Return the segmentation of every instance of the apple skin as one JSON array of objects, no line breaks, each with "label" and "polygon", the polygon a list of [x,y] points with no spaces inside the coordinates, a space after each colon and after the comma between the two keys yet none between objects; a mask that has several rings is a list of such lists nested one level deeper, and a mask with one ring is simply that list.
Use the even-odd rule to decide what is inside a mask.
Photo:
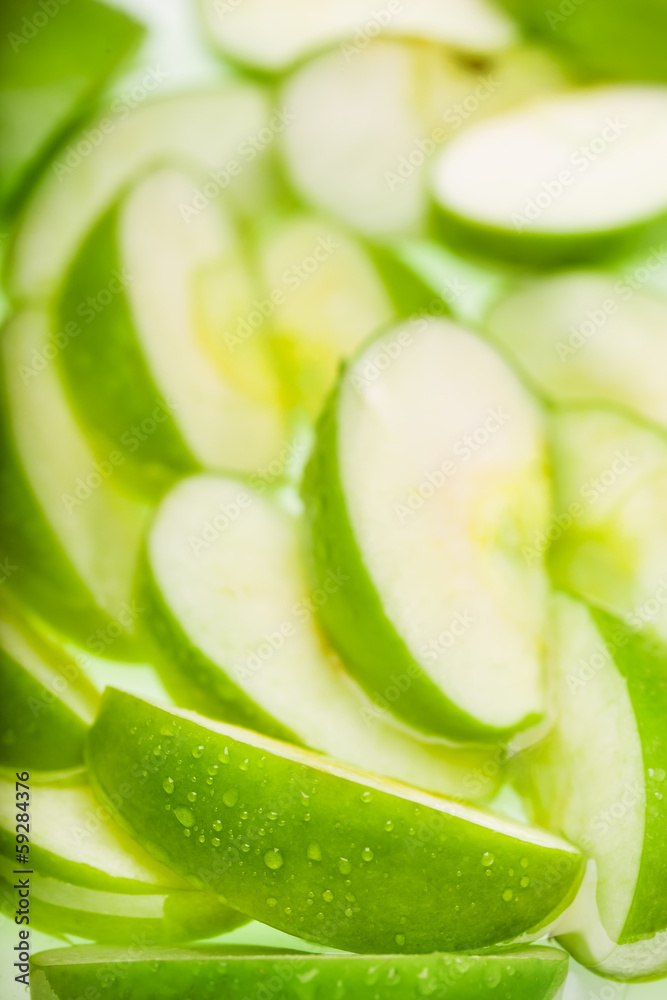
[{"label": "apple skin", "polygon": [[567,976],[568,955],[553,948],[534,947],[494,956],[455,956],[450,954],[366,956],[285,952],[261,947],[213,945],[202,949],[146,949],[135,957],[117,949],[81,946],[38,953],[31,958],[31,1000],[65,1000],[86,995],[86,988],[117,983],[113,994],[121,1000],[142,1000],[149,996],[165,1000],[178,1000],[195,994],[199,1000],[240,1000],[252,996],[270,996],[287,1000],[327,1000],[339,998],[366,1000],[374,987],[398,1000],[413,1000],[418,996],[447,996],[454,1000],[480,1000],[501,996],[505,1000],[555,1000]]},{"label": "apple skin", "polygon": [[[221,894],[228,904],[267,924],[325,946],[368,953],[476,950],[538,932],[566,908],[578,889],[583,872],[583,857],[563,841],[539,845],[529,839],[533,830],[515,825],[509,834],[488,828],[496,820],[488,814],[450,799],[429,797],[396,783],[375,779],[372,792],[363,773],[332,764],[320,755],[292,748],[223,724],[200,724],[109,688],[89,734],[87,752],[93,790],[123,828],[159,860],[199,887]],[[133,774],[140,776],[141,792],[129,798],[115,795]],[[416,794],[419,803],[400,794]]]}]

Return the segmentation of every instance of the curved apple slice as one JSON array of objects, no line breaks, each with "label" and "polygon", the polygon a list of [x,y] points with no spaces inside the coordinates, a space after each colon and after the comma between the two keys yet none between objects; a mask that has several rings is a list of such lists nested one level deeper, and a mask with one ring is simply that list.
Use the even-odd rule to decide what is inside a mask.
[{"label": "curved apple slice", "polygon": [[[141,493],[153,498],[180,474],[207,467],[252,471],[265,466],[277,455],[287,433],[278,380],[272,370],[268,341],[258,330],[235,351],[259,371],[254,386],[263,385],[263,393],[243,388],[228,370],[211,363],[202,334],[197,298],[199,274],[240,263],[242,250],[229,216],[220,206],[189,219],[182,211],[196,182],[177,170],[163,169],[142,180],[121,203],[104,216],[82,244],[60,295],[58,329],[66,329],[84,315],[84,329],[58,354],[61,370],[75,409],[93,437],[99,453],[120,452],[118,475],[136,485]],[[240,285],[233,303],[221,317],[217,336],[221,339],[253,311],[252,288],[247,277],[244,296]],[[111,289],[103,307],[83,309],[105,288]]]},{"label": "curved apple slice", "polygon": [[629,980],[655,978],[667,974],[667,733],[664,722],[667,715],[667,652],[606,613],[559,594],[556,601],[554,649],[554,695],[557,705],[557,724],[545,741],[528,752],[523,763],[523,785],[533,803],[536,820],[579,846],[596,864],[597,882],[585,883],[569,921],[577,928],[560,939],[579,961],[602,974]]},{"label": "curved apple slice", "polygon": [[117,658],[141,656],[135,633],[137,613],[131,598],[136,562],[148,508],[119,491],[115,476],[118,467],[112,454],[98,462],[72,412],[52,356],[50,319],[46,311],[29,310],[17,315],[3,331],[2,344],[0,399],[3,419],[0,443],[0,486],[4,500],[0,508],[0,534],[7,567],[5,586],[58,633],[73,638],[81,647]]},{"label": "curved apple slice", "polygon": [[[222,893],[227,903],[274,927],[329,947],[371,953],[473,950],[539,932],[569,904],[581,881],[582,859],[578,851],[554,836],[498,817],[461,802],[440,797],[345,766],[316,753],[182,711],[174,714],[118,691],[107,688],[98,717],[89,733],[88,756],[94,790],[132,836],[195,886]],[[120,801],[113,793],[134,768],[144,773],[140,795]]]},{"label": "curved apple slice", "polygon": [[[32,175],[54,142],[85,112],[117,65],[143,36],[143,28],[119,9],[88,0],[54,6],[33,0],[5,0],[0,11],[0,118],[3,140],[0,152],[0,211],[4,217],[15,210]],[[48,31],[40,30],[48,23]]]},{"label": "curved apple slice", "polygon": [[665,641],[667,637],[667,445],[663,435],[615,411],[584,407],[555,414],[552,424],[552,437],[555,493],[555,515],[548,532],[536,533],[524,550],[527,562],[540,558],[551,538],[553,544],[549,555],[553,577],[559,586],[611,611],[637,629],[654,630]]},{"label": "curved apple slice", "polygon": [[[158,863],[124,833],[97,802],[86,785],[71,787],[51,787],[47,785],[32,785],[30,792],[29,812],[31,819],[30,852],[31,866],[41,875],[81,887],[100,891],[142,895],[161,894],[170,889],[189,889],[188,884],[172,871]],[[0,779],[0,852],[9,858],[16,852],[16,799],[14,782]]]},{"label": "curved apple slice", "polygon": [[62,771],[82,765],[85,733],[95,714],[99,697],[98,692],[87,679],[80,666],[60,647],[41,636],[17,613],[9,613],[3,609],[0,613],[0,688],[3,694],[0,706],[0,766],[45,772]]},{"label": "curved apple slice", "polygon": [[475,121],[530,94],[557,86],[560,78],[552,63],[533,51],[511,51],[481,70],[441,46],[385,38],[371,42],[351,58],[344,48],[327,52],[298,68],[286,82],[281,93],[294,119],[280,138],[281,149],[292,181],[305,202],[342,220],[356,231],[377,238],[420,233],[426,229],[429,204],[428,175],[436,154],[452,136]]},{"label": "curved apple slice", "polygon": [[[70,935],[89,941],[138,947],[185,942],[219,935],[247,922],[246,918],[222,904],[211,894],[189,890],[173,890],[163,895],[126,895],[114,892],[107,893],[84,888],[35,874],[30,874],[30,927],[59,938]],[[0,911],[13,920],[17,908],[16,876],[13,863],[0,856]]]},{"label": "curved apple slice", "polygon": [[445,8],[435,0],[416,0],[407,6],[395,1],[379,11],[373,0],[290,0],[279,9],[268,0],[244,0],[243,4],[218,0],[201,0],[202,16],[212,40],[229,58],[268,72],[282,72],[311,55],[331,46],[340,45],[350,58],[361,53],[371,40],[380,33],[401,35],[458,47],[478,53],[495,51],[515,41],[515,29],[508,19],[484,0],[451,0]]},{"label": "curved apple slice", "polygon": [[[148,593],[139,599],[151,609],[153,629],[164,660],[164,673],[179,705],[304,745],[375,773],[383,774],[441,793],[467,798],[491,795],[495,784],[490,772],[500,775],[500,767],[485,769],[490,755],[481,751],[452,749],[424,742],[393,724],[389,712],[395,692],[376,705],[359,690],[316,627],[316,606],[347,582],[332,575],[321,592],[312,592],[303,566],[302,523],[279,506],[276,499],[251,490],[239,480],[201,475],[181,482],[166,496],[157,513],[147,541]],[[223,511],[230,512],[223,528],[213,527]]]},{"label": "curved apple slice", "polygon": [[456,137],[438,159],[433,175],[433,191],[446,239],[479,254],[524,263],[550,265],[593,258],[623,249],[667,212],[667,90],[657,87],[630,85],[592,88],[544,98],[476,125]]},{"label": "curved apple slice", "polygon": [[204,948],[174,949],[146,949],[135,955],[113,948],[82,946],[37,953],[31,960],[31,986],[33,1000],[67,1000],[75,996],[85,996],[86,988],[123,979],[124,1000],[143,1000],[148,994],[164,1000],[178,1000],[193,993],[224,996],[229,1000],[241,1000],[257,991],[257,984],[280,983],[280,996],[286,1000],[311,1000],[313,980],[320,996],[363,996],[372,988],[382,991],[390,989],[395,1000],[411,1000],[415,997],[434,995],[445,989],[452,1000],[483,1000],[507,993],[518,1000],[556,1000],[567,975],[568,955],[554,948],[532,947],[497,955],[459,956],[446,954],[373,956],[299,953],[261,947],[218,945]]},{"label": "curved apple slice", "polygon": [[[495,304],[484,319],[485,330],[493,341],[511,356],[512,360],[543,397],[559,404],[595,404],[621,407],[667,430],[667,402],[664,389],[664,372],[667,367],[667,300],[649,292],[639,290],[618,274],[590,271],[563,272],[523,283]],[[663,260],[660,251],[654,251],[644,266],[657,268]]]},{"label": "curved apple slice", "polygon": [[[59,289],[67,270],[86,234],[117,199],[124,188],[145,171],[170,162],[191,165],[204,179],[190,191],[183,213],[194,220],[210,206],[216,204],[223,191],[228,191],[239,211],[258,213],[265,207],[270,186],[266,168],[273,142],[263,145],[259,135],[265,127],[274,138],[287,124],[284,108],[272,113],[264,92],[256,86],[236,83],[208,93],[180,95],[146,103],[116,123],[115,129],[74,168],[67,164],[66,150],[60,153],[35,188],[27,204],[11,248],[6,277],[10,293],[21,302],[48,299]],[[74,135],[69,142],[76,148],[80,138]]]},{"label": "curved apple slice", "polygon": [[303,491],[309,512],[319,587],[333,574],[342,572],[350,579],[320,607],[320,620],[347,667],[371,695],[384,691],[392,674],[405,678],[405,693],[394,703],[394,714],[417,729],[456,741],[497,742],[540,721],[543,712],[542,667],[545,638],[547,580],[540,563],[526,564],[520,548],[538,530],[548,527],[549,505],[543,418],[529,395],[500,357],[481,339],[450,322],[425,318],[396,328],[372,342],[346,369],[321,421],[316,448],[307,472]]}]

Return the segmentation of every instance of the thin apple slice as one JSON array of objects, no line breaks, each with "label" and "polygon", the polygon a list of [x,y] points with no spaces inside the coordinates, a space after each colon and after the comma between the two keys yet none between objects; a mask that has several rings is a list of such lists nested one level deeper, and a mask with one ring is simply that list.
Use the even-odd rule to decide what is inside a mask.
[{"label": "thin apple slice", "polygon": [[656,978],[667,974],[667,729],[667,648],[661,648],[615,618],[563,595],[556,599],[554,650],[554,695],[558,707],[557,724],[543,744],[528,751],[522,763],[521,780],[533,804],[536,821],[577,844],[596,864],[597,883],[583,885],[579,925],[560,939],[578,960],[601,974],[628,980]]},{"label": "thin apple slice", "polygon": [[[42,876],[56,879],[72,885],[104,892],[115,892],[127,895],[163,894],[172,889],[190,889],[189,885],[172,871],[157,862],[126,835],[96,801],[88,786],[83,784],[73,787],[50,787],[46,785],[33,785],[30,791],[29,810],[31,827],[30,844],[30,865]],[[0,853],[10,860],[16,853],[16,791],[14,782],[0,779]]]},{"label": "thin apple slice", "polygon": [[667,213],[667,89],[647,85],[597,87],[543,98],[465,130],[442,152],[433,172],[433,191],[446,238],[481,255],[535,265],[581,261],[624,249]]},{"label": "thin apple slice", "polygon": [[74,417],[52,356],[50,319],[47,311],[27,310],[17,315],[3,332],[2,344],[0,402],[3,414],[0,450],[0,477],[3,500],[0,510],[0,531],[7,568],[5,585],[60,635],[71,637],[85,649],[119,658],[140,656],[135,630],[138,614],[131,598],[135,569],[147,508],[120,491],[115,477],[117,456],[113,453],[98,461]]},{"label": "thin apple slice", "polygon": [[240,1000],[258,994],[261,987],[284,1000],[312,1000],[313,996],[362,998],[372,991],[389,991],[394,1000],[413,1000],[418,996],[435,996],[445,991],[452,1000],[483,1000],[500,996],[513,1000],[556,1000],[567,975],[568,955],[554,948],[532,947],[496,955],[464,956],[446,954],[373,956],[299,953],[256,946],[211,945],[205,948],[171,949],[150,948],[136,954],[108,947],[80,946],[37,953],[31,960],[31,1000],[64,1000],[85,995],[87,987],[122,981],[123,1000],[143,1000],[148,995],[164,1000],[179,1000],[192,994],[202,997],[224,996],[228,1000]]},{"label": "thin apple slice", "polygon": [[481,69],[438,45],[385,38],[371,42],[350,59],[344,48],[325,53],[298,68],[282,87],[283,100],[295,118],[280,138],[280,146],[292,181],[305,202],[333,215],[366,236],[382,237],[420,233],[427,227],[429,167],[443,144],[461,129],[501,107],[506,107],[523,97],[558,86],[560,78],[552,63],[532,51],[509,52]]},{"label": "thin apple slice", "polygon": [[[667,403],[663,373],[667,367],[667,300],[654,293],[639,290],[636,281],[605,271],[572,271],[524,282],[495,304],[488,312],[484,325],[489,336],[512,360],[541,395],[557,404],[594,404],[620,407],[667,430]],[[662,254],[655,252],[645,266],[657,268],[662,262]]]},{"label": "thin apple slice", "polygon": [[[30,893],[30,928],[60,938],[71,935],[88,941],[129,946],[137,950],[154,945],[166,945],[213,937],[231,930],[248,921],[245,917],[221,903],[214,895],[186,889],[176,889],[162,895],[157,894],[143,895],[96,891],[33,873],[23,877],[28,878]],[[15,863],[0,856],[0,912],[14,921],[18,907],[17,881],[21,876],[14,873]]]},{"label": "thin apple slice", "polygon": [[426,319],[391,330],[366,347],[346,369],[321,421],[317,445],[305,478],[304,493],[309,512],[319,587],[334,573],[344,572],[350,579],[320,608],[320,618],[331,641],[350,670],[371,695],[384,691],[393,673],[405,679],[405,691],[393,706],[396,715],[419,730],[455,741],[496,742],[538,723],[544,710],[542,680],[545,637],[547,580],[539,560],[528,566],[521,554],[522,544],[550,523],[544,421],[535,403],[504,362],[482,339],[449,321]]},{"label": "thin apple slice", "polygon": [[9,768],[27,769],[31,772],[57,772],[83,765],[83,748],[85,733],[95,714],[99,696],[79,665],[58,645],[46,639],[33,628],[19,611],[4,609],[0,610],[0,688],[3,694],[0,704],[0,765]]},{"label": "thin apple slice", "polygon": [[[568,905],[582,880],[582,857],[575,848],[546,832],[516,823],[452,799],[443,798],[348,767],[323,756],[181,710],[172,713],[114,689],[106,689],[98,717],[89,733],[88,756],[94,791],[127,831],[153,854],[196,886],[218,892],[225,901],[266,924],[326,946],[363,953],[381,953],[473,950],[538,933]],[[141,794],[121,800],[113,793],[133,773],[141,774]]]},{"label": "thin apple slice", "polygon": [[143,27],[120,10],[89,0],[47,3],[43,0],[5,0],[0,9],[0,128],[3,138],[0,154],[0,214],[5,216],[15,210],[41,160],[72,123],[86,113],[110,74],[142,37]]},{"label": "thin apple slice", "polygon": [[552,433],[555,497],[555,515],[547,533],[536,533],[523,551],[528,562],[539,558],[551,539],[550,563],[557,585],[613,612],[635,628],[652,630],[667,642],[667,443],[663,435],[616,411],[586,407],[557,413],[552,421]]},{"label": "thin apple slice", "polygon": [[[272,371],[269,344],[260,330],[237,349],[259,369],[265,392],[246,391],[207,355],[198,323],[198,274],[241,259],[241,247],[228,212],[218,205],[190,219],[181,212],[196,182],[178,170],[166,168],[146,177],[101,220],[82,244],[60,296],[58,329],[66,329],[83,314],[85,327],[58,356],[72,402],[103,455],[115,449],[124,457],[117,473],[151,498],[182,473],[205,467],[237,469],[248,472],[266,466],[279,452],[287,433],[278,379]],[[254,310],[249,286],[246,299],[241,295],[217,332],[221,340]],[[82,313],[82,303],[95,302],[96,291],[112,288],[103,307]],[[109,276],[119,276],[111,288]]]},{"label": "thin apple slice", "polygon": [[[73,135],[36,186],[24,210],[19,231],[13,240],[7,271],[7,284],[12,295],[21,302],[49,299],[59,289],[68,268],[87,232],[117,199],[124,188],[147,170],[169,163],[192,165],[204,178],[192,188],[183,209],[188,218],[195,219],[228,192],[239,211],[256,213],[265,207],[270,188],[266,167],[276,137],[290,122],[285,108],[270,109],[265,93],[256,86],[237,83],[206,93],[179,95],[144,104],[117,122],[114,129],[82,159],[75,151],[86,134]],[[69,145],[75,150],[74,166],[68,158]]]},{"label": "thin apple slice", "polygon": [[[207,475],[184,480],[167,495],[159,507],[147,541],[147,592],[139,600],[151,609],[151,624],[164,660],[164,672],[178,705],[319,750],[340,760],[441,793],[467,798],[491,795],[500,767],[485,768],[490,755],[482,751],[452,749],[420,740],[392,723],[390,712],[395,687],[379,705],[369,700],[348,676],[336,655],[316,627],[315,608],[347,582],[332,575],[322,592],[312,593],[303,565],[302,522],[279,506],[275,498],[251,490],[241,481]],[[216,519],[229,512],[219,532]]]},{"label": "thin apple slice", "polygon": [[414,0],[408,6],[394,0],[381,9],[371,0],[290,0],[278,8],[268,0],[244,0],[243,4],[218,0],[202,0],[201,7],[205,25],[213,41],[227,57],[267,72],[282,72],[311,55],[331,46],[340,45],[350,58],[360,54],[372,39],[380,33],[405,36],[454,46],[477,53],[496,51],[515,41],[515,29],[510,20],[484,0],[451,0],[445,7],[436,0]]}]

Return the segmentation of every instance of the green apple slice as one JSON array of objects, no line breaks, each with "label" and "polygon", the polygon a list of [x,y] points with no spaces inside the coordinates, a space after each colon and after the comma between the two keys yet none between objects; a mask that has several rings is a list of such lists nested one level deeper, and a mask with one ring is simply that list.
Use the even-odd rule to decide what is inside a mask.
[{"label": "green apple slice", "polygon": [[511,52],[479,68],[441,46],[419,42],[382,39],[371,42],[352,58],[342,48],[322,54],[296,70],[283,86],[283,98],[295,119],[280,137],[280,145],[291,181],[305,201],[368,236],[381,238],[422,233],[427,226],[429,205],[428,176],[437,153],[452,136],[478,120],[525,97],[557,86],[561,80],[551,61],[532,51]]},{"label": "green apple slice", "polygon": [[479,124],[458,135],[440,156],[433,171],[433,192],[446,238],[478,254],[535,265],[578,261],[618,251],[640,237],[655,220],[662,220],[667,210],[667,89],[640,85],[599,87],[543,98]]},{"label": "green apple slice", "polygon": [[618,411],[584,408],[558,413],[553,420],[552,429],[555,494],[555,516],[546,533],[536,533],[524,551],[528,562],[540,557],[550,539],[553,543],[550,555],[552,574],[560,586],[610,610],[635,628],[653,630],[667,642],[667,444],[663,435],[638,423]]},{"label": "green apple slice", "polygon": [[315,997],[341,997],[358,998],[389,993],[396,1000],[412,1000],[416,997],[446,994],[453,1000],[479,1000],[501,996],[506,1000],[556,1000],[567,975],[568,955],[554,948],[530,947],[497,955],[463,956],[446,954],[366,956],[288,952],[256,946],[212,945],[204,948],[172,949],[151,948],[134,955],[111,947],[80,946],[37,953],[31,960],[31,1000],[69,1000],[73,997],[84,996],[87,988],[122,982],[123,1000],[142,1000],[149,995],[164,1000],[179,1000],[192,994],[207,999],[222,995],[228,1000],[237,1000],[260,995],[260,988],[282,1000],[311,1000]]},{"label": "green apple slice", "polygon": [[83,746],[85,733],[95,714],[99,695],[79,666],[62,648],[44,638],[19,615],[3,609],[0,613],[0,685],[3,695],[0,705],[0,766],[27,769],[31,772],[57,772],[83,765]]},{"label": "green apple slice", "polygon": [[[180,474],[208,466],[251,471],[266,466],[278,452],[287,434],[278,378],[272,373],[268,342],[258,330],[238,351],[260,369],[253,388],[242,388],[233,374],[211,363],[200,327],[201,306],[196,306],[203,271],[210,275],[236,263],[242,251],[228,215],[218,206],[191,219],[182,213],[195,182],[174,169],[162,169],[143,180],[99,222],[82,245],[70,271],[60,299],[58,329],[65,329],[83,315],[83,330],[59,355],[61,369],[75,408],[97,442],[97,451],[103,455],[116,448],[124,458],[119,473],[131,479],[149,497],[157,495]],[[220,320],[219,339],[254,309],[249,290],[245,302],[241,294]],[[103,308],[86,308],[98,291],[107,287],[111,289]],[[265,393],[254,391],[262,379]],[[112,288],[110,276],[117,276]]]},{"label": "green apple slice", "polygon": [[[376,953],[474,950],[539,932],[567,906],[580,884],[583,862],[578,850],[548,833],[512,822],[453,799],[443,798],[344,766],[324,756],[183,711],[172,713],[113,689],[107,689],[97,718],[89,733],[88,758],[95,793],[128,831],[153,854],[199,888],[208,888],[258,921],[326,946],[363,953]],[[120,783],[129,781],[132,770],[141,775],[141,795],[120,800],[114,794]]]},{"label": "green apple slice", "polygon": [[557,704],[557,724],[544,742],[526,753],[523,781],[533,802],[536,821],[575,843],[595,862],[597,881],[583,888],[580,906],[581,926],[561,939],[579,961],[605,975],[643,979],[667,974],[667,730],[667,652],[615,618],[560,594],[555,604],[554,665],[554,694]]},{"label": "green apple slice", "polygon": [[523,283],[491,308],[485,320],[486,332],[524,373],[540,394],[556,404],[596,404],[620,407],[651,423],[667,429],[667,405],[662,374],[667,366],[667,300],[649,292],[639,290],[622,277],[606,272],[577,271],[562,273]]},{"label": "green apple slice", "polygon": [[[166,497],[159,508],[147,541],[149,605],[155,615],[154,630],[178,704],[220,719],[256,727],[267,734],[300,743],[367,770],[456,797],[488,796],[494,789],[493,777],[474,783],[471,774],[484,774],[488,753],[454,749],[424,742],[392,724],[385,705],[373,704],[349,678],[339,660],[317,629],[314,614],[319,603],[347,582],[332,576],[325,592],[312,594],[303,565],[302,522],[281,508],[274,498],[251,491],[242,482],[222,477],[200,476],[182,481]],[[216,512],[239,510],[211,543],[198,536],[203,525],[215,522]]]},{"label": "green apple slice", "polygon": [[38,163],[75,118],[81,116],[118,63],[141,38],[143,28],[121,11],[90,0],[70,0],[66,3],[44,0],[5,0],[0,10],[0,128],[3,138],[0,154],[0,212],[14,209]]},{"label": "green apple slice", "polygon": [[[110,817],[107,811],[99,805],[86,785],[66,788],[37,785],[31,787],[28,811],[30,815],[30,866],[41,875],[84,888],[127,895],[163,894],[170,889],[191,889],[183,879],[156,861],[136,844]],[[16,791],[14,782],[0,779],[0,853],[11,860],[16,851]]]},{"label": "green apple slice", "polygon": [[[226,191],[240,211],[248,213],[262,212],[270,190],[266,167],[276,137],[289,123],[289,114],[284,107],[270,108],[264,92],[255,86],[236,83],[207,93],[179,95],[143,104],[129,115],[115,120],[115,127],[87,156],[76,161],[76,149],[86,135],[73,136],[67,146],[54,158],[52,169],[44,174],[24,210],[21,227],[14,238],[6,281],[13,296],[20,301],[50,298],[60,288],[67,269],[92,226],[118,198],[123,189],[142,173],[169,162],[194,166],[204,178],[191,189],[183,213],[195,220],[211,205],[216,205]],[[75,151],[74,161],[69,157],[70,147]]]},{"label": "green apple slice", "polygon": [[404,679],[405,692],[394,704],[395,715],[422,731],[455,741],[495,742],[538,723],[544,711],[542,670],[546,619],[547,575],[537,561],[529,566],[521,556],[521,544],[548,525],[549,509],[544,420],[534,402],[499,356],[481,339],[447,320],[425,319],[393,329],[370,344],[346,369],[321,421],[317,445],[306,475],[304,494],[308,506],[319,587],[333,574],[343,572],[350,579],[319,610],[324,628],[350,670],[372,696],[386,689],[392,673]]},{"label": "green apple slice", "polygon": [[219,935],[247,922],[246,918],[222,904],[211,894],[185,889],[176,889],[165,894],[131,895],[87,889],[33,873],[28,875],[14,872],[15,863],[0,856],[0,912],[13,920],[17,911],[18,897],[16,886],[19,878],[28,878],[30,891],[30,927],[61,939],[69,935],[104,944],[130,945],[139,950],[145,947],[191,941]]},{"label": "green apple slice", "polygon": [[452,0],[444,7],[435,0],[418,0],[407,5],[394,1],[382,9],[368,0],[290,0],[278,8],[268,0],[247,0],[242,5],[222,0],[200,0],[202,15],[210,37],[225,55],[241,63],[272,73],[281,72],[326,48],[339,45],[349,58],[359,55],[378,34],[400,35],[435,42],[480,53],[502,49],[515,40],[515,28],[507,18],[484,0]]},{"label": "green apple slice", "polygon": [[72,413],[52,357],[49,316],[45,311],[27,310],[17,316],[3,332],[2,345],[3,384],[0,393],[4,413],[0,465],[3,502],[0,515],[0,532],[9,568],[5,585],[59,634],[69,636],[85,648],[118,658],[137,656],[138,648],[134,634],[138,613],[131,596],[136,562],[147,509],[119,491],[114,475],[119,457],[114,451],[98,462]]}]

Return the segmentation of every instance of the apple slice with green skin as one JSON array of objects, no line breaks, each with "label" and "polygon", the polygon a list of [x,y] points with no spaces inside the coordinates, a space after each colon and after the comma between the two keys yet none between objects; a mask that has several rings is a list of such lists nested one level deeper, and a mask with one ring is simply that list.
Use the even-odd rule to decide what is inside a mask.
[{"label": "apple slice with green skin", "polygon": [[549,556],[552,574],[557,585],[611,611],[637,629],[653,630],[667,642],[667,443],[664,436],[618,411],[584,407],[556,413],[551,424],[555,491],[554,518],[547,533],[536,533],[524,551],[527,563],[540,556],[552,538],[553,542]]},{"label": "apple slice with green skin", "polygon": [[27,310],[17,315],[3,331],[0,403],[3,413],[0,447],[0,479],[3,502],[0,514],[0,536],[10,570],[4,585],[59,635],[67,635],[84,648],[117,658],[140,658],[141,651],[134,633],[138,611],[132,601],[132,587],[147,508],[121,492],[115,479],[118,455],[110,454],[98,462],[71,410],[55,364],[50,359],[50,321],[47,311]]},{"label": "apple slice with green skin", "polygon": [[86,135],[74,135],[39,181],[25,207],[19,229],[12,242],[7,269],[7,287],[17,301],[49,300],[60,288],[70,264],[94,223],[117,201],[122,191],[138,176],[165,163],[191,164],[204,178],[191,189],[183,211],[193,220],[227,193],[240,213],[249,214],[261,213],[271,199],[272,189],[266,167],[275,143],[263,144],[259,133],[266,127],[274,138],[290,124],[287,108],[271,109],[266,95],[259,87],[237,83],[209,92],[173,96],[143,104],[125,117],[115,121],[115,128],[73,168],[66,163],[69,145],[76,148]]},{"label": "apple slice with green skin", "polygon": [[80,667],[61,647],[43,637],[17,611],[1,609],[0,614],[0,685],[3,695],[0,705],[0,766],[27,769],[31,772],[57,772],[83,765],[83,746],[85,733],[95,714],[99,697],[98,692],[88,680]]},{"label": "apple slice with green skin", "polygon": [[290,0],[278,10],[269,0],[248,0],[242,6],[213,0],[199,0],[204,23],[212,40],[229,59],[269,73],[280,73],[324,49],[338,45],[351,57],[359,55],[379,33],[417,38],[479,53],[502,49],[515,40],[515,28],[507,18],[484,0],[454,0],[444,7],[435,0],[418,0],[407,7],[394,1],[380,11],[371,0]]},{"label": "apple slice with green skin", "polygon": [[90,0],[71,0],[66,4],[46,4],[37,0],[5,0],[0,11],[0,129],[4,137],[0,154],[0,215],[14,210],[27,184],[42,158],[76,118],[80,118],[117,64],[138,42],[144,32],[139,24],[120,11]]},{"label": "apple slice with green skin", "polygon": [[557,705],[557,723],[546,740],[516,760],[521,784],[532,802],[535,820],[575,843],[596,863],[597,880],[583,885],[580,898],[569,918],[575,928],[560,938],[577,960],[603,975],[628,980],[643,980],[667,975],[667,740],[667,647],[662,647],[606,613],[561,594],[555,603],[554,650],[554,695]]},{"label": "apple slice with green skin", "polygon": [[284,1000],[323,1000],[330,997],[364,998],[389,994],[397,1000],[414,1000],[415,996],[446,995],[453,1000],[478,1000],[500,996],[505,1000],[556,1000],[567,975],[568,955],[554,948],[532,947],[497,955],[465,956],[446,954],[366,956],[289,952],[257,946],[212,945],[204,948],[176,949],[150,949],[134,955],[109,947],[81,946],[38,953],[31,958],[31,1000],[64,1000],[85,995],[86,987],[122,983],[123,1000],[140,1000],[149,995],[165,1000],[179,1000],[194,993],[201,1000],[212,1000],[221,996],[233,1000],[266,994]]},{"label": "apple slice with green skin", "polygon": [[[667,209],[667,90],[637,85],[591,88],[543,98],[476,125],[458,135],[440,155],[432,175],[432,189],[446,241],[474,253],[535,266],[576,262],[620,252],[649,237],[652,223],[663,222]],[[492,164],[493,184],[488,182]]]},{"label": "apple slice with green skin", "polygon": [[[36,874],[30,874],[30,927],[61,939],[69,935],[104,944],[130,945],[138,949],[155,945],[177,943],[217,936],[243,924],[247,919],[218,901],[214,895],[188,889],[175,889],[163,894],[131,895],[87,889]],[[17,912],[18,900],[16,885],[21,876],[14,873],[15,863],[0,856],[0,912],[13,920]]]},{"label": "apple slice with green skin", "polygon": [[[542,396],[559,405],[597,404],[625,409],[667,431],[667,405],[662,374],[667,366],[667,299],[640,289],[621,275],[599,271],[575,271],[557,274],[522,283],[493,305],[485,319],[485,329],[492,340],[505,352]],[[653,257],[648,263],[653,266],[662,259]]]},{"label": "apple slice with green skin", "polygon": [[[151,625],[164,662],[164,674],[177,704],[321,751],[340,760],[441,793],[460,797],[491,796],[496,783],[489,777],[475,782],[472,774],[484,776],[489,754],[482,751],[458,750],[423,741],[392,724],[391,699],[375,705],[358,689],[318,630],[314,615],[317,605],[347,582],[332,575],[322,593],[312,594],[303,564],[302,521],[281,507],[277,497],[259,494],[237,480],[207,475],[183,480],[164,498],[148,536],[146,589],[138,599],[151,610]],[[216,513],[237,510],[213,540],[201,527],[216,523]]]},{"label": "apple slice with green skin", "polygon": [[[324,756],[183,711],[172,713],[113,689],[107,689],[89,738],[87,755],[94,791],[132,837],[198,888],[208,888],[255,919],[324,946],[370,954],[377,953],[475,950],[537,934],[568,906],[581,881],[582,857],[574,847],[540,830],[514,823],[455,800],[443,798],[344,766]],[[132,772],[141,774],[141,795],[120,799],[116,792]]]},{"label": "apple slice with green skin", "polygon": [[[92,229],[71,267],[59,301],[58,329],[66,330],[83,314],[86,327],[59,355],[60,367],[74,407],[94,439],[99,455],[117,449],[124,458],[118,473],[151,499],[181,474],[207,467],[252,471],[267,465],[279,451],[287,433],[278,379],[272,372],[269,341],[258,330],[237,349],[260,370],[255,382],[264,392],[246,391],[220,366],[213,365],[201,341],[196,300],[199,273],[237,262],[242,250],[228,214],[219,204],[191,219],[182,213],[195,182],[177,170],[163,169],[143,180]],[[254,307],[249,289],[221,319],[221,331],[251,314]],[[120,273],[109,302],[94,312],[85,306]]]},{"label": "apple slice with green skin", "polygon": [[512,51],[484,64],[482,69],[440,45],[382,38],[370,42],[351,58],[344,48],[326,52],[297,69],[283,85],[282,97],[295,118],[279,139],[289,177],[305,203],[332,214],[363,235],[377,238],[418,234],[426,230],[429,211],[428,173],[437,152],[458,130],[533,93],[552,90],[561,78],[551,61],[535,51]]},{"label": "apple slice with green skin", "polygon": [[319,587],[335,572],[350,578],[320,609],[320,620],[347,667],[373,697],[386,688],[392,675],[401,678],[404,694],[392,705],[396,716],[419,730],[458,742],[497,742],[539,723],[543,713],[543,667],[548,586],[544,569],[536,562],[528,567],[521,556],[522,542],[550,524],[545,431],[541,412],[500,356],[480,338],[447,320],[422,319],[390,330],[361,351],[344,372],[320,422],[316,447],[306,474],[304,489]]}]

